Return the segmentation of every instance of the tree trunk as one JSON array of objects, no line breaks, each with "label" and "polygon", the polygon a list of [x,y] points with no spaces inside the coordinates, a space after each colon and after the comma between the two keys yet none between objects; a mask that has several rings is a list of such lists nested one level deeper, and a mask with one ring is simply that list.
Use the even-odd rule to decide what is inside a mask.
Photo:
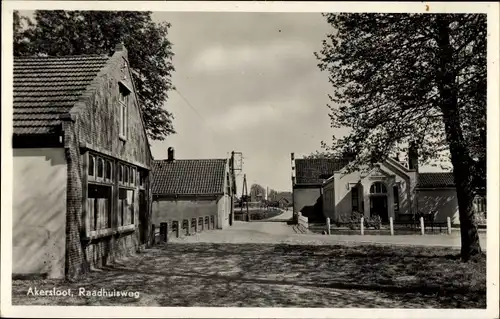
[{"label": "tree trunk", "polygon": [[449,25],[446,15],[439,15],[437,19],[438,40],[439,54],[438,84],[441,100],[441,110],[443,114],[446,136],[450,151],[453,168],[458,203],[461,235],[461,256],[463,261],[468,261],[470,257],[481,253],[481,249],[472,205],[474,193],[471,168],[472,160],[462,132],[458,104],[455,72],[453,68],[453,49],[450,44]]}]

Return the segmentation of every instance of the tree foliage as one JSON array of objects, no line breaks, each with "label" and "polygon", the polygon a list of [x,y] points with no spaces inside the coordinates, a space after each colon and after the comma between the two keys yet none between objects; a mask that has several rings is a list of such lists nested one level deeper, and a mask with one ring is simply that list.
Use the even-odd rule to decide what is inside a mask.
[{"label": "tree foliage", "polygon": [[327,21],[332,27],[332,31],[323,42],[321,51],[315,53],[319,61],[318,67],[329,74],[329,80],[334,88],[334,93],[330,95],[330,117],[333,128],[347,127],[351,130],[345,137],[334,138],[331,145],[321,144],[331,156],[340,156],[347,151],[357,155],[350,165],[351,169],[370,162],[383,160],[395,152],[402,152],[411,143],[418,143],[420,160],[426,161],[444,156],[451,159],[457,188],[462,234],[462,255],[465,259],[480,251],[477,234],[471,210],[473,190],[485,180],[486,138],[486,16],[481,14],[324,14]]},{"label": "tree foliage", "polygon": [[117,43],[123,43],[127,49],[130,67],[134,70],[133,75],[142,110],[146,128],[149,138],[156,140],[162,140],[170,134],[175,133],[172,122],[173,115],[162,107],[168,96],[168,91],[172,89],[171,75],[174,70],[172,59],[173,55],[171,42],[167,38],[170,25],[166,23],[155,23],[151,17],[151,12],[107,11],[43,11],[37,10],[34,14],[34,23],[28,22],[26,28],[22,26],[22,20],[29,22],[26,17],[21,17],[18,12],[14,12],[14,55],[31,55],[38,54],[59,56],[64,55],[97,54],[112,54]]},{"label": "tree foliage", "polygon": [[266,189],[262,186],[258,184],[252,184],[250,188],[250,194],[249,194],[253,202],[254,201],[258,198],[256,197],[261,195],[263,200],[266,192]]}]

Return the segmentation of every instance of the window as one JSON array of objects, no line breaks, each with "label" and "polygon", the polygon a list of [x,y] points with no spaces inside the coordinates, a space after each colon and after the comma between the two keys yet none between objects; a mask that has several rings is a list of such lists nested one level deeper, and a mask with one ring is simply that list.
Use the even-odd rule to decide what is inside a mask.
[{"label": "window", "polygon": [[356,186],[351,188],[351,195],[352,207],[352,211],[359,211],[359,196],[358,189]]},{"label": "window", "polygon": [[119,182],[122,182],[123,170],[123,165],[121,164],[119,164],[118,169],[118,178]]},{"label": "window", "polygon": [[481,196],[476,196],[473,201],[473,206],[475,210],[476,213],[486,213],[486,198]]},{"label": "window", "polygon": [[122,188],[119,189],[119,190],[118,221],[118,226],[124,226],[134,224],[135,217],[134,206],[134,191]]},{"label": "window", "polygon": [[128,109],[129,99],[129,93],[124,87],[120,85],[119,94],[119,106],[120,110],[119,114],[120,118],[120,137],[126,139],[127,137],[128,116],[127,107]]},{"label": "window", "polygon": [[131,168],[130,175],[130,182],[133,186],[135,182],[135,175],[136,173],[134,168]]},{"label": "window", "polygon": [[104,166],[103,159],[99,158],[98,157],[97,164],[97,177],[98,177],[102,178],[104,174],[103,173]]},{"label": "window", "polygon": [[128,178],[129,172],[129,167],[125,166],[123,166],[124,174],[123,181],[124,183],[128,183],[129,182]]},{"label": "window", "polygon": [[89,158],[88,169],[88,175],[90,176],[94,176],[94,156],[90,155],[87,157]]},{"label": "window", "polygon": [[387,189],[385,185],[383,183],[379,182],[376,182],[372,184],[370,188],[370,193],[373,194],[385,194],[387,193]]},{"label": "window", "polygon": [[111,228],[111,187],[109,186],[98,185],[88,184],[87,214],[89,219],[90,229],[92,231],[104,229]]},{"label": "window", "polygon": [[399,190],[398,186],[394,186],[393,188],[394,202],[394,212],[397,213],[399,212]]},{"label": "window", "polygon": [[105,173],[106,179],[111,180],[112,178],[112,166],[111,161],[107,160],[106,163],[106,170],[105,168],[106,174]]},{"label": "window", "polygon": [[145,170],[139,170],[139,184],[140,186],[144,186],[145,178],[145,174],[147,174],[143,171]]}]

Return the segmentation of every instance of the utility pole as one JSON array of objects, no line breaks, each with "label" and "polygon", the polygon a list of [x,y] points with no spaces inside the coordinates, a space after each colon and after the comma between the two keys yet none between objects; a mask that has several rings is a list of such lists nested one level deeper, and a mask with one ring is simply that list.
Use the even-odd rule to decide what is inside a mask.
[{"label": "utility pole", "polygon": [[242,195],[241,199],[242,203],[241,207],[241,211],[243,214],[243,205],[246,204],[246,217],[247,221],[250,221],[250,217],[248,205],[248,192],[247,185],[246,174],[244,174],[242,191]]},{"label": "utility pole", "polygon": [[234,150],[231,152],[230,165],[231,178],[230,183],[231,187],[230,188],[231,191],[230,198],[231,201],[229,223],[231,227],[232,226],[234,221],[234,200],[236,192],[236,188],[235,181],[236,181],[235,176],[235,165],[234,160],[235,154]]}]

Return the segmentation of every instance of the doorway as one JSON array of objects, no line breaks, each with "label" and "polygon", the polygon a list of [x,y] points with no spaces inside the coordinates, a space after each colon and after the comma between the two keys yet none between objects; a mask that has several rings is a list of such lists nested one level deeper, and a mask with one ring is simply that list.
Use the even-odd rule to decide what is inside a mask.
[{"label": "doorway", "polygon": [[148,227],[147,218],[148,212],[148,208],[146,192],[145,190],[140,190],[139,195],[139,220],[140,244],[146,244],[147,240]]},{"label": "doorway", "polygon": [[387,196],[384,195],[380,196],[371,196],[370,199],[370,216],[379,215],[383,223],[384,222],[388,222],[388,213]]}]

